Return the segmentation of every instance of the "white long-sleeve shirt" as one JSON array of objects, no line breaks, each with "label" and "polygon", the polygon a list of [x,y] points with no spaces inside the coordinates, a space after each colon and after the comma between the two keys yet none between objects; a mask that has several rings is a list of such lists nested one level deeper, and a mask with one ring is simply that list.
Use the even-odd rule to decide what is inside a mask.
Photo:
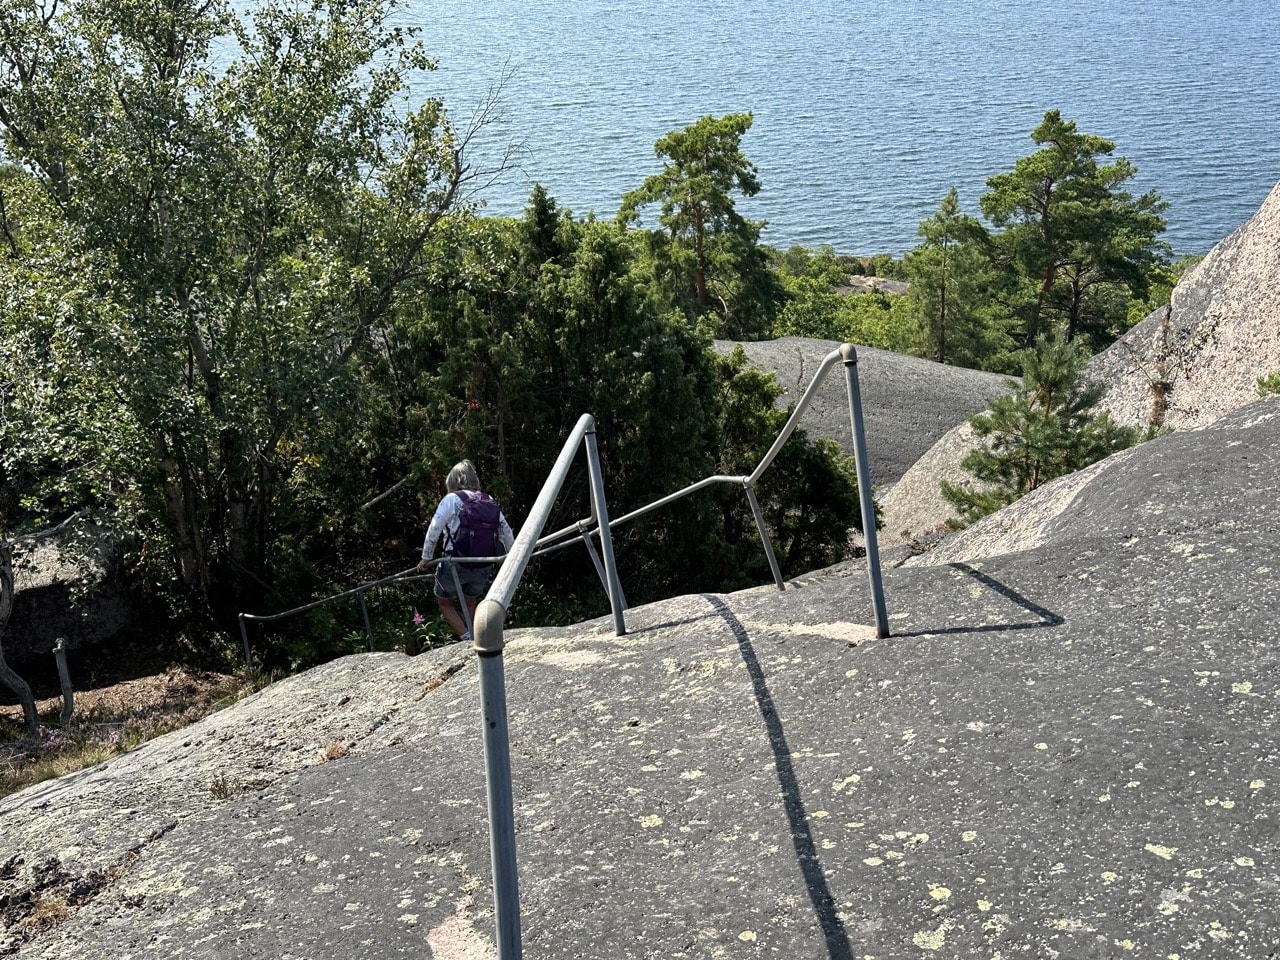
[{"label": "white long-sleeve shirt", "polygon": [[[449,493],[439,502],[428,528],[422,550],[422,561],[430,561],[435,555],[437,545],[442,535],[447,533],[450,541],[456,538],[460,522],[460,516],[463,506],[463,499],[455,493]],[[509,551],[514,542],[514,534],[505,517],[500,510],[498,530],[499,539],[505,551]],[[474,495],[475,491],[462,491]]]}]

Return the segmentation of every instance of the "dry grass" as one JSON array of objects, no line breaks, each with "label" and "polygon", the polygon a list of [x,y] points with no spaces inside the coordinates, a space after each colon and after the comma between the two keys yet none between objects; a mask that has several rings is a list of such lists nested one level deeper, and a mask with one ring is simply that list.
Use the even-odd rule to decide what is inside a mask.
[{"label": "dry grass", "polygon": [[23,923],[32,933],[52,928],[72,916],[74,912],[62,892],[56,892],[40,897],[36,902]]},{"label": "dry grass", "polygon": [[225,801],[247,792],[251,789],[248,785],[230,778],[224,773],[218,775],[211,780],[209,786],[210,793],[216,800]]},{"label": "dry grass", "polygon": [[348,756],[350,752],[350,748],[346,742],[340,739],[335,739],[325,746],[320,753],[320,758],[321,762],[328,762]]},{"label": "dry grass", "polygon": [[25,736],[20,706],[0,706],[0,796],[95,765],[165,733],[185,727],[259,689],[265,680],[175,668],[151,676],[133,679],[75,694],[76,712],[65,727],[57,725],[62,704],[61,697],[37,701],[41,724],[37,737]]}]

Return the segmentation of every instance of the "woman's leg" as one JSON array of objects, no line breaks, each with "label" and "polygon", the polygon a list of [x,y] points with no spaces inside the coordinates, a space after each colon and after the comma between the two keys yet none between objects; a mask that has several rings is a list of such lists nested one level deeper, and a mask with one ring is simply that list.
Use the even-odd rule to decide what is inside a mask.
[{"label": "woman's leg", "polygon": [[449,625],[460,638],[468,631],[464,621],[458,609],[450,599],[436,596],[436,600],[440,610]]},{"label": "woman's leg", "polygon": [[433,593],[439,608],[446,621],[458,637],[463,637],[467,632],[466,625],[453,596],[452,573],[451,564],[445,562],[437,571],[433,586]]}]

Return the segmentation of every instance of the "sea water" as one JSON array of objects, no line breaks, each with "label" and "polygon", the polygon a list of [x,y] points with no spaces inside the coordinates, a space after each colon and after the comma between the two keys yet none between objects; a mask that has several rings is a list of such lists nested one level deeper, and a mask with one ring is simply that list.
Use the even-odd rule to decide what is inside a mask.
[{"label": "sea water", "polygon": [[1280,178],[1280,5],[1271,0],[1082,0],[1051,4],[1038,0],[864,0],[858,3],[727,0],[408,0],[399,21],[415,26],[438,69],[415,83],[413,97],[439,96],[463,127],[495,88],[504,119],[484,130],[470,150],[477,166],[496,165],[509,142],[523,147],[520,166],[478,192],[490,214],[519,214],[535,181],[577,215],[613,216],[623,195],[661,168],[652,146],[658,138],[705,115],[751,111],[755,121],[742,146],[757,167],[762,191],[738,206],[748,217],[768,221],[761,239],[775,247],[831,245],[841,252],[899,254],[918,244],[917,228],[954,186],[966,211],[977,215],[986,180],[1035,150],[1029,134],[1051,108],[1086,132],[1105,137],[1139,169],[1130,192],[1156,191],[1169,202],[1167,239],[1178,253],[1203,253],[1250,217]]}]

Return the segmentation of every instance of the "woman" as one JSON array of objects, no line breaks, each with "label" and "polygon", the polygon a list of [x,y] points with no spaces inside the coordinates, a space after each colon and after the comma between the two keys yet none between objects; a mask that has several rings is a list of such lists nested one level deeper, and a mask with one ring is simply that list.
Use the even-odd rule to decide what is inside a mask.
[{"label": "woman", "polygon": [[[475,467],[468,459],[453,466],[446,477],[447,493],[440,501],[429,525],[417,570],[424,572],[434,557],[437,544],[443,535],[445,541],[445,556],[496,556],[499,543],[504,554],[514,543],[514,534],[496,502],[482,491]],[[466,623],[473,622],[477,604],[493,571],[493,563],[471,564],[447,559],[437,567],[433,592],[442,614],[457,635],[468,643],[472,638]],[[465,620],[454,603],[457,598],[456,574],[469,619]],[[474,545],[478,540],[482,552],[476,552]]]}]

